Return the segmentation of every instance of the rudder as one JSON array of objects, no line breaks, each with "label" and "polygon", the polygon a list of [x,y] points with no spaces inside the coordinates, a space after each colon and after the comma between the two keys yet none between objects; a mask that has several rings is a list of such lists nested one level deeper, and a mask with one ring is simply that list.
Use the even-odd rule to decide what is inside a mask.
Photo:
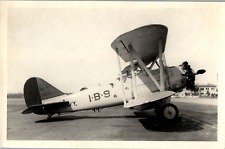
[{"label": "rudder", "polygon": [[30,106],[42,104],[42,100],[44,100],[55,97],[60,96],[65,94],[53,86],[42,79],[40,78],[34,77],[27,80],[24,86],[24,96],[27,107],[31,107]]}]

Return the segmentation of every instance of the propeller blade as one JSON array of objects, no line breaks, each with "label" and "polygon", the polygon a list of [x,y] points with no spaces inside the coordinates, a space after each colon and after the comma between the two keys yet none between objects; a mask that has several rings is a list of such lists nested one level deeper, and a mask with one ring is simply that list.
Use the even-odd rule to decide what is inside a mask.
[{"label": "propeller blade", "polygon": [[204,69],[200,69],[200,71],[199,69],[195,75],[203,74],[207,71]]}]

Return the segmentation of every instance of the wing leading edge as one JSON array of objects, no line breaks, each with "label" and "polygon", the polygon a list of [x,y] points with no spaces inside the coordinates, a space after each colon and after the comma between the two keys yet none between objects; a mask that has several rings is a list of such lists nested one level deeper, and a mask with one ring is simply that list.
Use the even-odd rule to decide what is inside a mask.
[{"label": "wing leading edge", "polygon": [[172,91],[161,91],[163,92],[148,93],[141,96],[139,96],[138,100],[129,100],[129,102],[124,105],[124,108],[131,108],[137,106],[139,106],[152,102],[163,99],[164,98],[166,98],[171,96],[176,93]]}]

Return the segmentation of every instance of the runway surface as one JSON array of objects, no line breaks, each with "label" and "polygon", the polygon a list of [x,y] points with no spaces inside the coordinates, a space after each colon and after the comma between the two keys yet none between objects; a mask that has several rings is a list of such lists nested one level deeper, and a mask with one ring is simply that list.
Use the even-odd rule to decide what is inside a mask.
[{"label": "runway surface", "polygon": [[60,116],[55,115],[50,120],[46,120],[47,116],[41,116],[33,114],[24,115],[20,113],[26,108],[24,99],[8,99],[7,104],[7,140],[60,140],[83,141],[89,140],[96,141],[132,141],[130,140],[139,141],[217,141],[217,99],[185,98],[176,98],[171,101],[180,109],[180,118],[183,121],[171,122],[162,122],[156,117],[154,111],[139,112],[127,109],[125,109],[121,106],[114,107],[103,109],[100,112],[84,111],[74,113],[70,113]]}]

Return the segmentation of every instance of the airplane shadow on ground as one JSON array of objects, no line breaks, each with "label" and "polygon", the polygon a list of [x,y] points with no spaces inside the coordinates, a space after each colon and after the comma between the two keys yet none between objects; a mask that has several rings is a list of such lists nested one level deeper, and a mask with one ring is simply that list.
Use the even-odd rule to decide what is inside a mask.
[{"label": "airplane shadow on ground", "polygon": [[178,120],[174,121],[166,121],[159,118],[151,111],[146,111],[144,112],[134,112],[134,115],[113,116],[80,116],[68,115],[58,116],[54,116],[50,119],[45,119],[36,121],[36,123],[46,123],[53,122],[68,121],[72,120],[89,119],[138,119],[139,121],[145,129],[150,131],[167,132],[186,132],[202,130],[203,128],[203,124],[200,122],[195,121],[184,117],[179,117]]},{"label": "airplane shadow on ground", "polygon": [[203,128],[203,123],[199,122],[183,117],[178,117],[178,119],[173,121],[168,121],[160,119],[160,118],[153,114],[148,112],[134,112],[135,115],[139,117],[143,116],[142,117],[144,118],[139,119],[140,123],[142,124],[144,128],[151,131],[166,132],[186,132],[202,130]]},{"label": "airplane shadow on ground", "polygon": [[36,121],[36,123],[46,123],[51,122],[66,121],[72,120],[87,119],[111,119],[116,118],[114,119],[119,118],[138,118],[135,116],[76,116],[69,115],[65,116],[57,116],[50,118],[52,119],[48,119],[40,120]]}]

